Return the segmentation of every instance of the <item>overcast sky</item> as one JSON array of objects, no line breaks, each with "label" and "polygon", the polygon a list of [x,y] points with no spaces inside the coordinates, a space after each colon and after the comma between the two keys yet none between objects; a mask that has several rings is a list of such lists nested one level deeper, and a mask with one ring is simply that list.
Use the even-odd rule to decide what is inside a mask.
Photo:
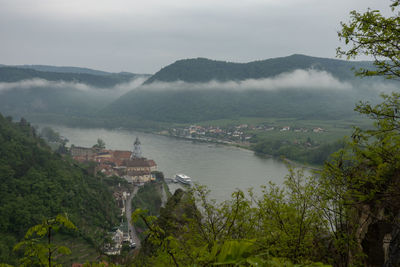
[{"label": "overcast sky", "polygon": [[237,62],[245,62],[289,55],[297,53],[322,57],[335,58],[335,48],[340,45],[337,36],[341,21],[348,21],[350,10],[366,11],[368,7],[389,13],[390,0],[151,0],[0,0],[0,64],[39,64],[86,67],[115,72],[128,71],[138,73],[155,73],[161,68],[179,59],[198,57]]}]

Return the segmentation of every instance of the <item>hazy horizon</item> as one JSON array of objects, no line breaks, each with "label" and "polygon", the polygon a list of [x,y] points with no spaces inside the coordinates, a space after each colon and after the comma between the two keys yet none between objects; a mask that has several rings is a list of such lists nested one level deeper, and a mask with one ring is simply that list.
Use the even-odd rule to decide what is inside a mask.
[{"label": "hazy horizon", "polygon": [[1,64],[12,65],[46,65],[83,67],[113,72],[155,73],[161,68],[180,59],[201,57],[238,63],[299,54],[329,58],[335,58],[335,48],[340,45],[337,35],[341,21],[348,22],[350,10],[366,11],[368,7],[381,10],[386,14],[389,10],[390,1],[372,0],[328,0],[324,1],[312,0],[285,0],[281,1],[263,0],[254,0],[235,2],[225,0],[196,2],[177,0],[164,1],[154,0],[139,3],[123,0],[112,1],[76,0],[68,1],[40,0],[36,1],[18,0],[0,0],[0,33],[2,37]]}]

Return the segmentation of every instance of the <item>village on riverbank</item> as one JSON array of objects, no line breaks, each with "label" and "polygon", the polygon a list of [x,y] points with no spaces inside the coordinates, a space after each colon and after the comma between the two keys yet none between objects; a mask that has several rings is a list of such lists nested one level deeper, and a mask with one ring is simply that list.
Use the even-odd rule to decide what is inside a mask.
[{"label": "village on riverbank", "polygon": [[123,178],[133,184],[142,184],[156,179],[153,172],[157,170],[157,165],[154,160],[142,157],[141,148],[141,144],[139,138],[135,139],[133,151],[112,150],[108,150],[101,146],[94,146],[90,148],[75,146],[71,146],[70,153],[74,160],[81,162],[96,162],[95,173],[100,172],[107,176],[115,176]]},{"label": "village on riverbank", "polygon": [[140,246],[140,241],[132,224],[130,216],[132,212],[131,208],[132,204],[132,199],[137,192],[139,187],[145,184],[156,180],[155,170],[157,172],[157,165],[154,160],[142,157],[140,138],[136,138],[132,151],[114,150],[105,149],[105,144],[99,139],[97,144],[90,148],[75,146],[72,145],[69,151],[73,159],[79,162],[86,163],[91,162],[95,163],[94,173],[100,173],[108,177],[116,176],[124,179],[131,186],[127,187],[119,186],[114,190],[113,195],[116,202],[121,211],[121,216],[122,220],[120,225],[116,227],[108,234],[111,242],[105,244],[102,251],[107,255],[120,255],[124,244],[133,249]]},{"label": "village on riverbank", "polygon": [[319,143],[312,142],[310,138],[304,138],[304,135],[308,137],[322,134],[327,132],[327,129],[317,126],[312,126],[304,127],[286,125],[260,124],[251,125],[251,124],[244,123],[244,124],[231,125],[227,126],[207,125],[176,126],[165,130],[157,132],[157,134],[189,140],[201,142],[212,143],[239,147],[253,150],[252,146],[259,141],[260,136],[281,136],[277,139],[280,139],[284,136],[291,136],[286,138],[282,139],[285,142],[293,143],[293,145],[302,145],[309,148],[315,147],[319,145]]},{"label": "village on riverbank", "polygon": [[159,134],[164,135],[194,140],[232,145],[236,145],[246,147],[250,146],[251,143],[257,133],[274,132],[314,133],[322,133],[327,131],[320,127],[313,127],[309,128],[303,127],[279,126],[261,124],[257,125],[241,124],[237,125],[229,126],[209,126],[193,125],[189,126],[175,127],[159,132]]}]

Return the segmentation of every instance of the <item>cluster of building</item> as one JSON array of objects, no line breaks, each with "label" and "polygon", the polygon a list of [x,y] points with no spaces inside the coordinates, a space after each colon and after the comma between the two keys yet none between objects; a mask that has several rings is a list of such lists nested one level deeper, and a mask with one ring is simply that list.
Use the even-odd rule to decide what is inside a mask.
[{"label": "cluster of building", "polygon": [[124,232],[119,228],[114,231],[109,233],[111,239],[111,243],[106,243],[103,249],[103,250],[106,255],[120,255],[122,249],[123,243],[131,244],[131,242],[129,236],[127,232]]},{"label": "cluster of building", "polygon": [[242,130],[241,126],[232,127],[228,128],[224,128],[216,126],[207,126],[207,127],[196,125],[191,126],[182,128],[173,128],[169,130],[168,134],[175,136],[188,138],[191,139],[197,139],[207,141],[212,141],[217,142],[215,141],[236,142],[245,142],[250,140],[252,136],[251,134],[247,134]]},{"label": "cluster of building", "polygon": [[101,172],[108,176],[118,176],[124,178],[131,183],[144,183],[155,179],[153,172],[157,170],[157,165],[153,160],[142,157],[141,152],[141,144],[138,138],[135,139],[133,151],[110,150],[94,148],[90,148],[71,146],[70,151],[72,157],[76,160],[82,162],[90,162],[88,161],[96,162],[96,172],[100,171]]},{"label": "cluster of building", "polygon": [[206,126],[192,125],[187,127],[179,128],[172,128],[167,131],[163,134],[168,134],[173,136],[189,138],[190,139],[196,139],[205,141],[220,142],[233,143],[231,142],[242,143],[250,142],[250,141],[256,131],[278,131],[283,132],[287,131],[302,132],[308,132],[321,133],[325,131],[323,128],[318,127],[310,128],[300,128],[292,127],[288,126],[278,127],[267,125],[258,125],[254,126],[246,124],[242,124],[234,126],[227,127],[211,126]]},{"label": "cluster of building", "polygon": [[[124,244],[129,245],[130,248],[135,248],[136,244],[131,237],[129,231],[128,222],[124,219],[119,226],[114,228],[113,231],[108,233],[111,242],[105,244],[103,248],[103,252],[107,255],[120,255],[122,248]],[[129,199],[130,193],[126,191],[122,190],[114,191],[113,195],[116,201],[118,206],[121,210],[121,216],[130,211],[126,211],[127,204],[126,204]]]}]

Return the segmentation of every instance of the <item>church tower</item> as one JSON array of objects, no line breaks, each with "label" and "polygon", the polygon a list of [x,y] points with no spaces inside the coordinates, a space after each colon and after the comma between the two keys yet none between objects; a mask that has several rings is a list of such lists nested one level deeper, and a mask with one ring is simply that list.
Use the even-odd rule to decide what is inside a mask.
[{"label": "church tower", "polygon": [[134,143],[134,148],[131,155],[131,159],[137,158],[141,158],[142,157],[141,152],[141,143],[138,137],[136,137],[136,139]]}]

